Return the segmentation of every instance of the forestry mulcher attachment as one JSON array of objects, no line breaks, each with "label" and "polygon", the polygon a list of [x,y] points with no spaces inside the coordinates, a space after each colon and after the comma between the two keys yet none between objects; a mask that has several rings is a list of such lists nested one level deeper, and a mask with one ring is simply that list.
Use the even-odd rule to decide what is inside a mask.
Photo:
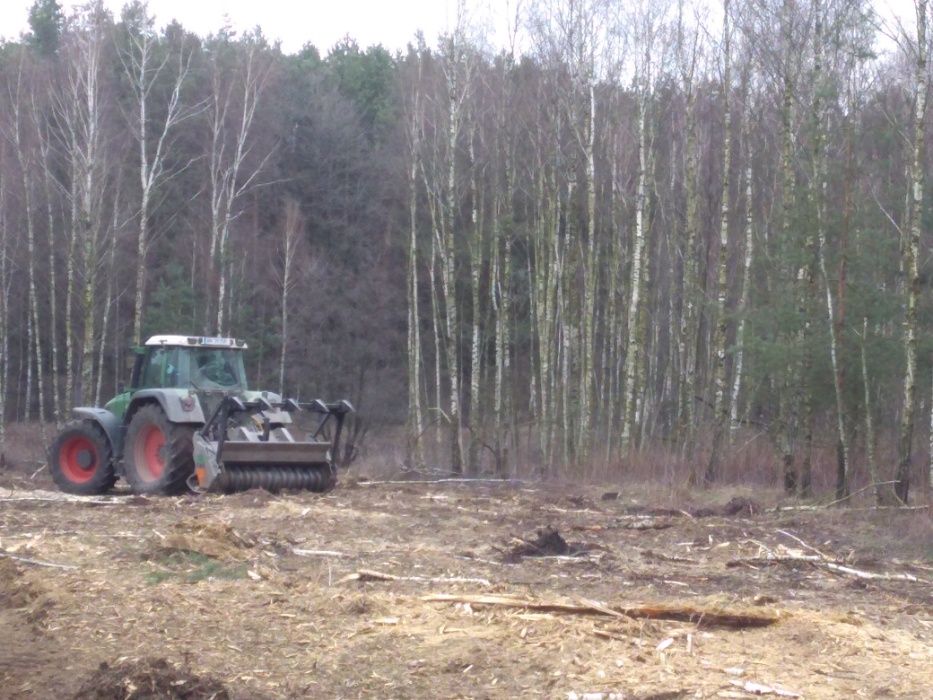
[{"label": "forestry mulcher attachment", "polygon": [[[58,487],[69,493],[88,495],[107,492],[121,476],[134,492],[142,494],[177,494],[185,491],[230,493],[254,488],[327,491],[336,484],[336,463],[344,419],[353,409],[349,402],[325,403],[319,400],[303,403],[270,392],[247,390],[243,358],[246,343],[229,338],[157,335],[136,350],[130,388],[122,389],[104,408],[80,407],[73,409],[77,420],[68,423],[50,447],[49,468]],[[311,423],[304,440],[294,436],[293,417],[307,413]]]}]

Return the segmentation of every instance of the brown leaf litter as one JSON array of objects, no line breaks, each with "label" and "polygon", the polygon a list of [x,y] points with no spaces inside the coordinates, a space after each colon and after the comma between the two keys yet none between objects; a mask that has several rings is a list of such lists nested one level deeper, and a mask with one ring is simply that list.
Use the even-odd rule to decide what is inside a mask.
[{"label": "brown leaf litter", "polygon": [[72,700],[230,700],[230,694],[224,684],[211,676],[199,676],[188,669],[184,669],[171,664],[163,658],[151,658],[135,661],[125,660],[115,664],[101,663],[97,670],[89,676]]}]

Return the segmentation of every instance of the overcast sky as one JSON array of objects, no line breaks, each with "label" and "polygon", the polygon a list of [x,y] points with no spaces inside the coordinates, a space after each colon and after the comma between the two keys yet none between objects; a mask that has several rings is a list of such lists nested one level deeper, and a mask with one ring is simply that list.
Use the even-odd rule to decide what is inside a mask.
[{"label": "overcast sky", "polygon": [[[324,54],[343,37],[350,35],[363,47],[379,43],[389,49],[402,49],[421,29],[429,45],[455,21],[457,0],[150,0],[149,6],[160,27],[176,18],[187,29],[201,35],[214,32],[228,22],[235,30],[242,31],[259,25],[270,40],[281,40],[284,52],[294,52],[310,41]],[[519,0],[468,0],[473,26],[483,26],[482,32],[490,46],[506,45],[508,17],[514,15],[514,7]],[[27,29],[27,15],[33,0],[0,0],[0,36],[14,39]],[[900,15],[909,21],[912,17],[912,0],[874,0],[882,16]],[[105,5],[117,15],[126,0],[105,0]],[[84,0],[59,0],[67,11]]]},{"label": "overcast sky", "polygon": [[[379,43],[390,49],[402,49],[414,38],[416,31],[422,30],[429,45],[455,20],[456,0],[149,0],[149,6],[160,27],[173,19],[178,19],[185,28],[201,35],[214,32],[228,21],[237,30],[242,31],[260,25],[269,40],[281,40],[284,52],[294,52],[310,41],[324,53],[345,36],[350,35],[363,47]],[[28,27],[27,16],[33,0],[0,0],[0,36],[15,38]],[[494,36],[495,28],[489,18],[503,15],[507,0],[474,0],[469,4]],[[126,0],[104,0],[104,4],[117,16]],[[73,0],[59,0],[66,12],[83,2]],[[508,0],[513,6],[516,0]]]}]

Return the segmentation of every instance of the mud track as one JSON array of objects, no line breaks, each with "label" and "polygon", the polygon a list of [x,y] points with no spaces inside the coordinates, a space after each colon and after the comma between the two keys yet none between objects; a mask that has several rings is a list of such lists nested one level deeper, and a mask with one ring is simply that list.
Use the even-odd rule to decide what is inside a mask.
[{"label": "mud track", "polygon": [[[708,512],[655,502],[649,493],[602,499],[603,491],[523,484],[344,484],[328,496],[250,493],[221,497],[67,499],[23,481],[0,491],[0,697],[63,698],[89,692],[99,676],[130,698],[156,667],[179,691],[205,683],[234,698],[337,697],[579,697],[591,692],[638,698],[782,696],[924,698],[933,686],[933,528],[925,511],[822,510],[774,512],[758,493],[751,508],[716,510],[734,494],[711,494]],[[703,611],[729,611],[777,617],[775,624],[737,629],[706,624]],[[685,620],[647,619],[604,611],[641,605],[680,606],[694,611]],[[568,546],[557,555],[526,550],[545,527],[557,531]],[[470,603],[470,596],[540,602],[542,607]],[[426,599],[441,594],[455,595],[460,601]]]}]

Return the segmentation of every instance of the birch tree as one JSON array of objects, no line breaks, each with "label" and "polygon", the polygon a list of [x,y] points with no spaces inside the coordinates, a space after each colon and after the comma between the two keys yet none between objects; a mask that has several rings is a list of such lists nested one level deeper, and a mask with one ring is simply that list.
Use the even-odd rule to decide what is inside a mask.
[{"label": "birch tree", "polygon": [[744,235],[745,240],[737,323],[731,400],[730,401],[730,423],[733,434],[740,427],[739,402],[743,376],[745,348],[746,316],[749,310],[751,283],[750,277],[755,253],[753,175],[753,150],[751,141],[750,118],[752,100],[749,83],[751,79],[746,73],[745,79],[745,99],[743,104],[741,133],[745,155],[744,180],[745,202]]},{"label": "birch tree", "polygon": [[289,296],[296,283],[296,257],[303,238],[305,222],[300,210],[300,204],[292,198],[285,201],[284,223],[281,238],[280,261],[280,349],[278,367],[278,390],[280,395],[286,396],[286,364],[289,336]]},{"label": "birch tree", "polygon": [[43,367],[42,335],[39,320],[39,309],[37,288],[36,211],[31,174],[35,166],[34,148],[27,145],[26,122],[26,111],[29,105],[23,82],[26,54],[22,52],[14,92],[9,95],[13,122],[11,135],[20,168],[26,226],[28,283],[27,291],[28,305],[31,322],[28,327],[28,346],[35,351],[34,358],[37,370],[38,415],[40,423],[44,425],[45,417],[45,374]]},{"label": "birch tree", "polygon": [[0,454],[4,453],[6,442],[6,433],[7,393],[9,370],[9,339],[10,325],[9,321],[10,307],[9,301],[10,297],[11,282],[7,214],[7,177],[4,171],[5,148],[0,147]]},{"label": "birch tree", "polygon": [[[157,55],[159,41],[154,29],[154,19],[149,13],[147,2],[136,2],[123,8],[123,23],[126,28],[124,43],[118,52],[122,67],[132,92],[134,113],[127,114],[138,149],[140,196],[136,245],[135,290],[133,314],[133,338],[136,343],[142,343],[142,331],[146,283],[147,259],[150,243],[150,219],[157,202],[153,202],[156,189],[179,172],[166,164],[171,148],[171,136],[182,122],[198,113],[203,107],[185,108],[181,93],[189,74],[192,52],[181,44],[177,49],[177,56],[166,50],[162,56]],[[163,103],[155,111],[153,103],[162,75],[171,72],[171,86]]]},{"label": "birch tree", "polygon": [[231,225],[242,213],[241,202],[245,194],[256,185],[271,152],[257,158],[253,153],[254,139],[252,131],[260,101],[273,65],[264,54],[261,37],[248,35],[237,43],[223,33],[212,41],[209,51],[211,91],[205,111],[209,127],[208,167],[211,219],[208,262],[209,276],[216,279],[216,289],[205,320],[205,328],[211,326],[211,309],[215,334],[222,335],[228,331],[229,319],[227,314],[229,293]]},{"label": "birch tree", "polygon": [[910,220],[908,237],[903,249],[903,266],[907,276],[905,307],[904,338],[905,367],[903,385],[903,402],[898,437],[898,461],[895,479],[895,494],[902,503],[907,503],[909,494],[915,407],[917,391],[917,367],[918,321],[917,306],[921,288],[919,267],[920,243],[923,221],[923,191],[925,183],[924,152],[924,124],[929,76],[927,72],[927,33],[928,11],[927,0],[915,0],[914,5],[916,17],[916,38],[914,46],[913,107],[912,125],[913,137],[908,181]]},{"label": "birch tree", "polygon": [[107,156],[105,142],[104,68],[103,64],[109,18],[100,0],[87,7],[77,19],[79,26],[70,36],[70,41],[63,49],[67,55],[61,90],[56,93],[55,111],[69,168],[70,237],[67,267],[66,330],[66,403],[71,403],[74,353],[72,338],[77,334],[73,324],[72,305],[78,305],[81,317],[81,338],[77,377],[78,381],[74,396],[78,403],[91,398],[90,393],[94,385],[94,351],[97,334],[96,319],[101,237],[107,225],[104,210],[104,202],[107,190]]},{"label": "birch tree", "polygon": [[410,112],[408,128],[409,166],[408,178],[409,198],[409,227],[407,263],[408,267],[406,289],[407,295],[408,407],[407,461],[414,466],[420,466],[423,462],[421,439],[424,430],[421,397],[420,373],[422,364],[421,354],[418,267],[418,205],[421,146],[421,82],[422,78],[421,61],[421,46],[413,58],[417,67],[410,98]]},{"label": "birch tree", "polygon": [[713,345],[714,363],[714,400],[713,405],[714,421],[711,451],[704,476],[704,482],[709,483],[717,477],[721,458],[720,452],[730,413],[726,364],[728,321],[727,315],[729,223],[731,207],[731,182],[730,178],[732,139],[731,130],[731,35],[730,0],[724,0],[722,47],[723,64],[722,81],[723,136],[722,159],[722,191],[720,205],[719,241],[718,248],[716,322]]},{"label": "birch tree", "polygon": [[667,8],[640,3],[631,22],[634,33],[631,43],[634,60],[634,86],[637,106],[636,129],[638,147],[633,238],[630,258],[624,372],[624,394],[622,402],[620,449],[624,452],[637,445],[636,426],[641,425],[641,393],[644,389],[641,372],[645,349],[647,314],[644,296],[644,278],[647,264],[649,209],[649,163],[651,139],[649,113],[656,68],[661,62],[655,53],[659,48],[658,41],[661,25]]}]

